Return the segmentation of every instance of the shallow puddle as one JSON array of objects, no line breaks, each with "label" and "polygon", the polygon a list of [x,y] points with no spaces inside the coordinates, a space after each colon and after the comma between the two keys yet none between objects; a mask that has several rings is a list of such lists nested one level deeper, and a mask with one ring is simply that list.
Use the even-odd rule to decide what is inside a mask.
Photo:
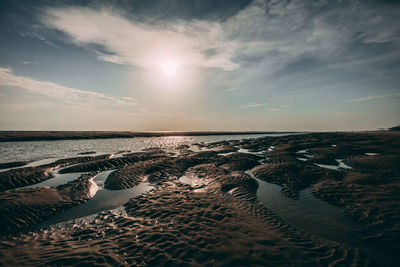
[{"label": "shallow puddle", "polygon": [[261,150],[262,151],[250,151],[249,149],[239,148],[240,149],[236,152],[243,153],[245,153],[252,154],[260,156],[264,156],[266,155],[265,151]]},{"label": "shallow puddle", "polygon": [[318,199],[312,195],[309,189],[302,190],[298,200],[290,199],[282,195],[280,186],[263,181],[255,178],[259,184],[257,192],[257,197],[261,203],[278,214],[283,220],[307,232],[335,241],[351,244],[361,244],[361,236],[357,231],[361,229],[360,225],[344,216],[338,208]]},{"label": "shallow puddle", "polygon": [[108,175],[113,171],[106,171],[97,176],[94,181],[98,187],[98,189],[96,193],[92,199],[85,203],[74,207],[63,212],[44,222],[41,226],[46,226],[79,218],[84,217],[98,213],[104,211],[115,209],[122,206],[132,198],[140,195],[154,188],[148,183],[142,183],[138,185],[128,189],[120,190],[109,190],[104,188],[104,182]]},{"label": "shallow puddle", "polygon": [[329,169],[334,170],[340,171],[346,169],[351,169],[353,168],[349,166],[344,163],[343,164],[343,159],[336,159],[336,160],[338,163],[338,165],[334,165],[320,164],[314,164],[320,167]]}]

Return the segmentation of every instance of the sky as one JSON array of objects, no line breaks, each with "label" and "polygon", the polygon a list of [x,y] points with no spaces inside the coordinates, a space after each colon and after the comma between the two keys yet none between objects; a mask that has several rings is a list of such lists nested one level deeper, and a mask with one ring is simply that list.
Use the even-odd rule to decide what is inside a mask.
[{"label": "sky", "polygon": [[2,0],[0,6],[0,130],[118,130],[141,131],[311,131],[372,130],[400,124],[400,1],[355,1],[213,0],[152,0],[56,1],[50,0],[15,1]]}]

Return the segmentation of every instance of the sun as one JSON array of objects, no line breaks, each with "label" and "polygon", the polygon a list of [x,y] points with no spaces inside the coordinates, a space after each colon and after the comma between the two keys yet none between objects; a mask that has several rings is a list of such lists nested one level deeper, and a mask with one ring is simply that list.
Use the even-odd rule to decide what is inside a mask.
[{"label": "sun", "polygon": [[178,62],[174,60],[167,60],[163,62],[161,66],[161,70],[164,75],[171,77],[171,76],[175,76],[177,73],[179,66]]}]

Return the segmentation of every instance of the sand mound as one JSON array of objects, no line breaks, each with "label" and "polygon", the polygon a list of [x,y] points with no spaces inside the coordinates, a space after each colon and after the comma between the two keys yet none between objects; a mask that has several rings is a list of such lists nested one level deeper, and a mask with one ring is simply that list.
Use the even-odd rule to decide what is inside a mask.
[{"label": "sand mound", "polygon": [[378,176],[382,178],[390,178],[399,177],[400,173],[400,155],[375,155],[371,156],[365,155],[352,157],[346,160],[346,164],[362,172],[373,173]]},{"label": "sand mound", "polygon": [[95,161],[99,159],[104,159],[109,157],[110,155],[93,156],[83,157],[77,157],[71,158],[61,159],[49,164],[46,164],[35,167],[29,167],[7,170],[9,171],[0,172],[0,191],[21,187],[38,183],[48,179],[52,177],[51,172],[56,169],[73,164],[84,162]]},{"label": "sand mound", "polygon": [[238,151],[238,148],[233,146],[227,145],[224,145],[217,147],[212,150],[216,151],[218,153],[229,153]]},{"label": "sand mound", "polygon": [[102,171],[116,169],[141,161],[159,157],[163,156],[163,152],[159,153],[160,152],[136,152],[134,153],[127,154],[123,156],[125,157],[103,159],[91,161],[86,163],[76,165],[60,170],[60,173],[66,173],[85,172]]},{"label": "sand mound", "polygon": [[12,233],[17,231],[22,230],[39,223],[51,217],[60,212],[89,200],[92,196],[91,190],[93,186],[91,180],[98,173],[93,173],[88,175],[83,175],[76,180],[60,186],[56,188],[43,188],[37,187],[13,190],[3,192],[0,196],[0,234]]},{"label": "sand mound", "polygon": [[111,173],[105,182],[105,188],[113,190],[117,190],[129,188],[135,186],[140,182],[146,180],[152,183],[162,183],[166,181],[176,179],[183,175],[186,170],[191,167],[200,164],[202,164],[218,160],[219,156],[214,152],[209,151],[205,152],[198,152],[176,157],[165,157],[157,159],[142,161],[126,167]]},{"label": "sand mound", "polygon": [[290,162],[280,163],[271,163],[258,166],[251,170],[251,174],[255,177],[262,180],[280,185],[284,194],[290,197],[298,198],[299,191],[306,188],[320,180],[327,179],[341,179],[343,176],[341,172],[321,168],[317,166],[305,164],[298,162],[296,163]]},{"label": "sand mound", "polygon": [[227,155],[220,158],[217,164],[223,167],[233,171],[243,171],[248,170],[260,164],[259,161],[264,158],[263,157],[247,153],[234,153]]}]

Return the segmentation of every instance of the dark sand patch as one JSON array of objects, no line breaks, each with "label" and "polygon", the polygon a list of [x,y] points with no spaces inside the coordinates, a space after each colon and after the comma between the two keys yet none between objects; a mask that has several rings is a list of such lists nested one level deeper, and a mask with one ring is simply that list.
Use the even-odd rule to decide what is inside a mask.
[{"label": "dark sand patch", "polygon": [[260,164],[259,161],[263,159],[263,157],[257,155],[246,153],[231,153],[220,158],[217,164],[221,166],[230,170],[241,171],[249,170],[250,169]]},{"label": "dark sand patch", "polygon": [[382,178],[386,182],[399,180],[396,178],[400,176],[400,155],[390,154],[392,155],[361,155],[348,158],[345,163],[355,169],[364,173],[372,173],[378,177],[379,177],[378,183],[383,183]]},{"label": "dark sand patch", "polygon": [[87,151],[85,152],[81,152],[77,154],[79,155],[84,155],[95,154],[98,152],[94,151]]},{"label": "dark sand patch", "polygon": [[18,167],[23,166],[29,163],[30,162],[23,161],[21,162],[12,162],[4,163],[0,163],[0,169],[5,169]]}]

